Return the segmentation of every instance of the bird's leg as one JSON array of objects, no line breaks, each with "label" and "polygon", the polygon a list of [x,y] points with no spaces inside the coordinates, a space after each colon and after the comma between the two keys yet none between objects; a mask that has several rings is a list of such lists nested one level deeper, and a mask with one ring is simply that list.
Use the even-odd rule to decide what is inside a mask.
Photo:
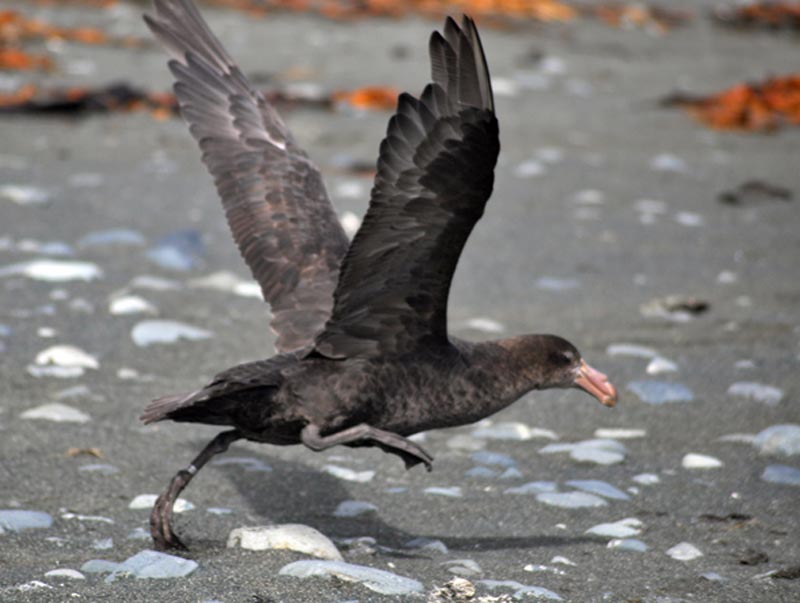
[{"label": "bird's leg", "polygon": [[185,546],[175,534],[171,528],[173,507],[179,495],[192,479],[197,472],[215,455],[226,451],[232,442],[243,437],[237,429],[218,434],[201,452],[188,467],[178,472],[171,481],[168,487],[157,499],[150,516],[151,533],[156,549],[163,550],[173,548],[186,550]]},{"label": "bird's leg", "polygon": [[366,424],[361,424],[324,436],[320,435],[320,430],[317,425],[309,424],[301,431],[301,440],[304,445],[313,450],[320,451],[341,444],[352,444],[370,441],[385,451],[400,456],[408,469],[420,463],[424,463],[428,471],[432,470],[433,458],[422,448],[408,439],[397,434],[379,429]]}]

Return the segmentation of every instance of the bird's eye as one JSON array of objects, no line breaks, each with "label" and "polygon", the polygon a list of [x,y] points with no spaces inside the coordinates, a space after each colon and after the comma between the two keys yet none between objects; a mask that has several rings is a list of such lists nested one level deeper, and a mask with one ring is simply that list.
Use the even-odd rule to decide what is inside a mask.
[{"label": "bird's eye", "polygon": [[557,366],[565,366],[571,364],[574,360],[574,354],[569,350],[565,351],[561,351],[550,354],[550,359],[551,363]]}]

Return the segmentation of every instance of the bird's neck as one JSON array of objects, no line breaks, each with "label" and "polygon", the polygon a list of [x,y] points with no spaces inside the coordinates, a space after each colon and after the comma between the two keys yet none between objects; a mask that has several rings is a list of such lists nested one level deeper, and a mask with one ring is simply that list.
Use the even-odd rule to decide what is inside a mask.
[{"label": "bird's neck", "polygon": [[459,349],[465,359],[470,380],[478,386],[488,415],[503,409],[530,391],[541,387],[544,381],[542,370],[543,363],[537,362],[539,343],[535,334],[518,337],[482,342],[453,341],[454,345]]}]

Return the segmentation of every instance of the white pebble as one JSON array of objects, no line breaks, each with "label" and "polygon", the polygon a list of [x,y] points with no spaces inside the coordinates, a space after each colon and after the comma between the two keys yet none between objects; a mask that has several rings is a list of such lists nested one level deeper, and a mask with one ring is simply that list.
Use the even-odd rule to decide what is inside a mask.
[{"label": "white pebble", "polygon": [[337,183],[334,189],[334,195],[336,198],[356,200],[364,199],[367,195],[366,186],[360,180],[348,180]]},{"label": "white pebble", "polygon": [[533,159],[529,159],[520,163],[514,168],[513,173],[517,178],[528,179],[538,177],[545,173],[546,170],[544,165],[539,161]]},{"label": "white pebble", "polygon": [[375,471],[369,470],[359,472],[348,468],[330,464],[324,466],[321,470],[342,480],[363,483],[370,481],[375,476]]},{"label": "white pebble", "polygon": [[427,494],[443,496],[448,497],[462,497],[462,489],[456,485],[452,487],[429,487],[424,489],[424,493]]},{"label": "white pebble", "polygon": [[155,344],[170,344],[182,339],[193,341],[212,338],[213,332],[176,321],[166,320],[145,320],[136,324],[131,331],[131,337],[138,346],[144,347]]},{"label": "white pebble", "polygon": [[706,455],[694,453],[689,453],[684,456],[681,463],[682,467],[689,469],[705,469],[718,468],[723,466],[723,462],[714,457]]},{"label": "white pebble", "polygon": [[687,542],[682,542],[665,551],[667,555],[674,559],[682,561],[690,561],[703,556],[703,553],[696,547],[692,544]]},{"label": "white pebble", "polygon": [[326,577],[335,576],[345,581],[362,583],[366,588],[381,594],[394,595],[404,595],[422,592],[424,588],[421,582],[386,571],[338,561],[327,561],[301,560],[289,564],[281,568],[278,574],[303,578],[315,576]]},{"label": "white pebble", "polygon": [[626,428],[599,428],[595,430],[594,435],[596,438],[607,439],[631,439],[645,437],[647,433],[646,429]]},{"label": "white pebble", "polygon": [[628,538],[641,533],[641,521],[630,518],[611,523],[602,523],[591,527],[584,533],[619,539]]},{"label": "white pebble", "polygon": [[611,356],[629,356],[643,358],[653,358],[657,357],[658,353],[655,349],[637,344],[623,343],[609,345],[606,350],[606,353]]},{"label": "white pebble", "polygon": [[487,421],[480,423],[472,433],[473,438],[490,439],[521,441],[525,441],[538,438],[557,440],[558,436],[553,431],[541,428],[532,428],[520,422],[503,422],[495,424]]},{"label": "white pebble", "polygon": [[550,561],[550,563],[557,564],[561,564],[571,566],[577,566],[577,564],[569,559],[563,556],[554,556]]},{"label": "white pebble", "polygon": [[784,394],[783,390],[773,386],[755,382],[735,382],[727,390],[728,395],[746,398],[752,400],[763,403],[769,406],[776,406],[783,398]]},{"label": "white pebble", "polygon": [[50,195],[44,190],[32,186],[24,185],[6,184],[0,186],[0,198],[14,203],[20,205],[36,205],[43,204],[49,201]]},{"label": "white pebble", "polygon": [[77,280],[90,281],[102,277],[102,271],[97,265],[89,262],[53,260],[49,259],[39,259],[10,265],[0,269],[0,277],[16,275],[23,276],[36,280],[48,282],[65,282]]},{"label": "white pebble", "polygon": [[100,365],[97,359],[79,348],[69,345],[55,345],[39,352],[35,358],[35,363],[40,366],[55,365],[65,367],[78,367],[98,370]]},{"label": "white pebble", "polygon": [[[128,506],[129,509],[152,509],[158,497],[156,494],[140,494],[132,499]],[[188,501],[182,498],[178,498],[175,502],[173,509],[174,513],[180,513],[194,509],[195,505]]]},{"label": "white pebble", "polygon": [[607,501],[600,497],[595,495],[583,492],[570,492],[566,493],[550,492],[544,492],[536,496],[537,501],[541,502],[548,505],[566,508],[598,507],[608,505]]},{"label": "white pebble", "polygon": [[31,364],[26,367],[26,372],[32,376],[38,378],[45,377],[66,378],[74,378],[82,376],[85,372],[82,367],[64,367],[55,365],[43,366],[39,366]]},{"label": "white pebble", "polygon": [[658,475],[650,473],[643,473],[637,475],[632,478],[632,480],[642,485],[652,485],[660,483],[660,478]]},{"label": "white pebble", "polygon": [[360,227],[362,221],[360,217],[351,211],[345,211],[340,216],[340,222],[348,238],[352,239]]},{"label": "white pebble", "polygon": [[593,494],[597,494],[606,498],[620,500],[629,500],[630,496],[624,492],[610,484],[601,480],[568,480],[565,485]]},{"label": "white pebble", "polygon": [[643,541],[637,539],[627,538],[622,539],[613,539],[607,543],[607,547],[612,549],[636,552],[646,552],[648,547]]},{"label": "white pebble", "polygon": [[773,483],[796,486],[800,486],[800,469],[785,465],[776,465],[767,466],[762,475],[762,480]]},{"label": "white pebble", "polygon": [[689,172],[688,166],[683,159],[673,154],[667,153],[663,153],[653,157],[650,162],[651,169],[658,171],[663,171],[681,173]]},{"label": "white pebble", "polygon": [[343,558],[338,550],[328,537],[312,527],[300,524],[285,524],[281,525],[245,527],[237,528],[231,531],[226,544],[230,548],[239,547],[250,550],[259,550],[280,549],[291,550],[319,558],[339,561]]},{"label": "white pebble", "polygon": [[25,419],[40,419],[58,422],[87,423],[91,420],[89,415],[75,408],[59,403],[48,403],[25,411],[20,416]]},{"label": "white pebble", "polygon": [[377,511],[378,507],[374,504],[369,502],[353,500],[348,500],[340,503],[332,514],[336,517],[355,517],[370,512]]},{"label": "white pebble", "polygon": [[651,375],[656,375],[665,373],[676,372],[678,371],[678,365],[673,361],[663,357],[656,357],[650,361],[646,368],[646,372]]},{"label": "white pebble", "polygon": [[760,454],[767,455],[784,455],[789,456],[796,455],[800,455],[800,425],[790,424],[784,424],[780,425],[773,425],[763,430],[754,437],[752,443],[758,450]]},{"label": "white pebble", "polygon": [[197,569],[198,565],[195,561],[176,556],[145,549],[121,563],[117,563],[105,560],[91,560],[83,564],[81,571],[89,573],[110,573],[105,581],[110,583],[120,577],[135,577],[141,579],[161,579],[183,577],[189,575]]},{"label": "white pebble", "polygon": [[48,571],[44,575],[45,577],[58,578],[63,578],[75,580],[85,580],[85,575],[78,571],[73,569],[63,568]]},{"label": "white pebble", "polygon": [[574,194],[572,199],[575,203],[583,205],[602,205],[605,201],[605,195],[602,191],[594,189],[585,189]]},{"label": "white pebble", "polygon": [[469,319],[466,323],[467,327],[481,332],[495,334],[504,332],[505,328],[503,324],[490,318],[484,317],[477,317]]},{"label": "white pebble", "polygon": [[114,298],[109,304],[109,312],[113,315],[125,315],[142,313],[153,314],[157,314],[157,308],[150,302],[139,296],[131,295]]},{"label": "white pebble", "polygon": [[702,215],[692,212],[683,211],[675,214],[675,221],[683,226],[694,227],[699,227],[704,225],[705,221]]}]

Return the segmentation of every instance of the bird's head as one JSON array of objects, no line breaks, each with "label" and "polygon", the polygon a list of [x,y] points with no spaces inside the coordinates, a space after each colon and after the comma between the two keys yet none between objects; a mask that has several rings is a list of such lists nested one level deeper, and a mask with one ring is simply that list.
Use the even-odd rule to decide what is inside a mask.
[{"label": "bird's head", "polygon": [[608,377],[588,364],[574,345],[560,337],[552,335],[544,335],[542,339],[543,349],[546,353],[545,362],[547,369],[544,374],[545,378],[541,388],[580,388],[599,400],[604,405],[612,407],[616,404],[618,395],[615,386],[609,382]]}]

